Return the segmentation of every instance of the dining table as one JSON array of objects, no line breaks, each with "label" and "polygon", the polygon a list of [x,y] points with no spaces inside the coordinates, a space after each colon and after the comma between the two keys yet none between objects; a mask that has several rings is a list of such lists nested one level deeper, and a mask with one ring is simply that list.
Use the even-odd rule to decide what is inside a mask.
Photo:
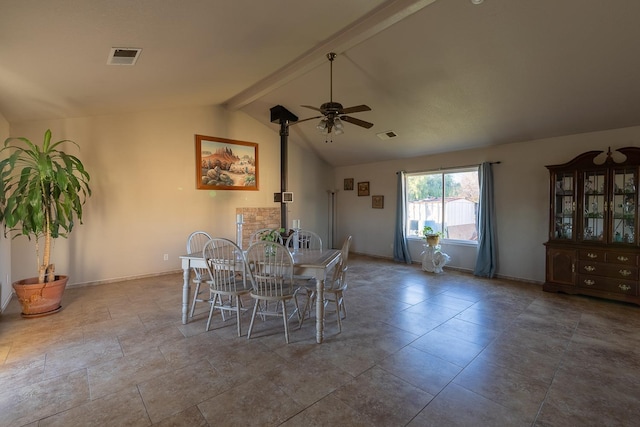
[{"label": "dining table", "polygon": [[[324,338],[324,294],[325,282],[329,271],[340,262],[341,252],[339,249],[326,249],[322,250],[316,249],[296,248],[298,249],[290,249],[294,262],[294,275],[315,277],[316,285],[316,343],[322,343]],[[206,268],[206,262],[201,253],[195,253],[193,254],[185,254],[180,256],[183,272],[182,315],[182,324],[188,324],[188,308],[190,300],[190,277],[192,268]]]}]

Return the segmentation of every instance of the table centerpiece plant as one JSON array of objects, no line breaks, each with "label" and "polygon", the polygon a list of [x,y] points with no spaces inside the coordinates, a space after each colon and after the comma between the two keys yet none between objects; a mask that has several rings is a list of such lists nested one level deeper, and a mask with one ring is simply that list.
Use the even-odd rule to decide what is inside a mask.
[{"label": "table centerpiece plant", "polygon": [[[284,228],[276,228],[265,232],[260,235],[260,240],[268,242],[281,243],[282,241],[282,235],[285,231]],[[265,250],[265,255],[270,256],[275,254],[275,249],[271,247],[267,247]]]}]

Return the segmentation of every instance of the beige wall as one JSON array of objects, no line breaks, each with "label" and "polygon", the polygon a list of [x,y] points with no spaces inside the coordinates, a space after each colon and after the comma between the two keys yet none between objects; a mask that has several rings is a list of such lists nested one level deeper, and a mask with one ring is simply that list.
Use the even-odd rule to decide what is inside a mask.
[{"label": "beige wall", "polygon": [[[11,244],[10,239],[4,237],[4,233],[0,233],[0,311],[2,311],[10,299],[12,291],[11,284],[11,257],[10,259]],[[9,135],[9,124],[0,113],[0,142],[3,142]]]},{"label": "beige wall", "polygon": [[[574,135],[497,146],[358,166],[337,168],[335,186],[343,188],[343,178],[354,178],[357,186],[357,181],[369,181],[371,195],[385,195],[385,209],[371,209],[371,197],[358,197],[356,191],[339,191],[338,196],[339,241],[349,234],[353,235],[352,249],[356,252],[392,258],[393,250],[396,191],[396,172],[400,170],[413,171],[424,171],[450,167],[478,164],[487,161],[502,161],[493,167],[494,172],[498,244],[498,275],[543,283],[545,275],[545,254],[543,244],[547,239],[548,230],[549,176],[545,165],[565,163],[584,151],[613,149],[640,145],[640,126],[608,131]],[[443,245],[443,251],[451,256],[451,266],[469,270],[474,269],[476,247]],[[420,261],[422,240],[409,241],[413,261]]]},{"label": "beige wall", "polygon": [[[24,136],[40,142],[46,128],[51,128],[55,140],[66,138],[79,142],[81,150],[78,154],[90,173],[93,195],[85,205],[84,224],[75,227],[69,239],[57,239],[54,255],[57,273],[70,275],[70,284],[94,283],[173,271],[180,268],[179,256],[185,252],[186,238],[190,232],[201,228],[215,235],[235,240],[235,207],[271,207],[280,205],[273,202],[273,193],[280,191],[280,139],[277,125],[266,127],[242,113],[231,113],[219,107],[198,108],[11,124],[11,136]],[[195,150],[194,133],[259,143],[259,191],[208,191],[195,189]],[[305,164],[304,179],[298,167],[289,176],[289,189],[299,195],[289,207],[289,218],[302,218],[310,228],[320,231],[326,230],[326,190],[333,184],[332,169],[292,141],[289,152],[289,163]],[[35,275],[35,258],[32,244],[20,236],[12,242],[12,281]],[[162,260],[164,253],[169,255],[169,261]]]},{"label": "beige wall", "polygon": [[[81,144],[80,157],[92,175],[93,196],[85,207],[85,224],[77,226],[69,239],[58,239],[54,254],[58,272],[71,275],[71,284],[93,283],[179,270],[178,256],[184,252],[186,236],[193,230],[204,229],[216,235],[235,239],[235,207],[278,207],[273,201],[273,193],[280,191],[280,139],[277,126],[266,127],[242,113],[231,113],[219,107],[197,108],[13,124],[9,127],[13,136],[25,136],[39,141],[47,128],[51,128],[55,139],[69,138]],[[494,169],[498,232],[498,275],[536,282],[544,281],[544,243],[547,239],[548,203],[548,173],[544,165],[562,163],[585,151],[640,145],[640,127],[629,128],[554,138],[379,163],[332,169],[292,138],[289,144],[289,190],[294,192],[294,203],[288,206],[288,219],[300,218],[305,226],[318,232],[327,240],[328,189],[337,188],[337,245],[350,233],[354,236],[352,251],[391,258],[395,216],[396,170],[417,171],[476,164],[486,161],[501,161]],[[260,143],[260,191],[204,191],[195,189],[194,137],[197,133]],[[35,263],[32,245],[20,236],[11,243],[11,258],[8,254],[8,241],[0,239],[1,301],[6,304],[10,290],[6,275],[11,277],[9,282],[34,275]],[[385,195],[385,209],[371,209],[371,197],[358,197],[356,191],[343,191],[343,178],[370,182],[371,195]],[[475,247],[444,245],[443,249],[451,256],[451,266],[472,270],[475,262]],[[421,241],[410,241],[410,249],[415,262],[420,260]],[[0,118],[0,137],[8,136],[8,124]],[[169,254],[169,261],[163,261],[164,253]]]}]

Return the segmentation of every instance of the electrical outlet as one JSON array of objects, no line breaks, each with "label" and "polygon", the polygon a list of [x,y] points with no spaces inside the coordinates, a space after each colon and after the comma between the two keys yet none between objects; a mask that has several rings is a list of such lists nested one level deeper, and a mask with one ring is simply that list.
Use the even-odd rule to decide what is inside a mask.
[{"label": "electrical outlet", "polygon": [[168,261],[169,257],[168,254],[164,254],[164,261]]}]

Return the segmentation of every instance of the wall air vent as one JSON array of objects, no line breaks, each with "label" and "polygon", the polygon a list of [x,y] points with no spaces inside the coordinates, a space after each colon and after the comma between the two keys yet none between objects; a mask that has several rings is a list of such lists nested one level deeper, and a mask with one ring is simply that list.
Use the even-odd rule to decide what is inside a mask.
[{"label": "wall air vent", "polygon": [[376,134],[380,139],[385,140],[386,140],[397,137],[397,134],[393,131],[386,131],[384,132],[378,133]]},{"label": "wall air vent", "polygon": [[141,48],[111,48],[108,58],[107,65],[134,65],[139,57],[142,50]]}]

